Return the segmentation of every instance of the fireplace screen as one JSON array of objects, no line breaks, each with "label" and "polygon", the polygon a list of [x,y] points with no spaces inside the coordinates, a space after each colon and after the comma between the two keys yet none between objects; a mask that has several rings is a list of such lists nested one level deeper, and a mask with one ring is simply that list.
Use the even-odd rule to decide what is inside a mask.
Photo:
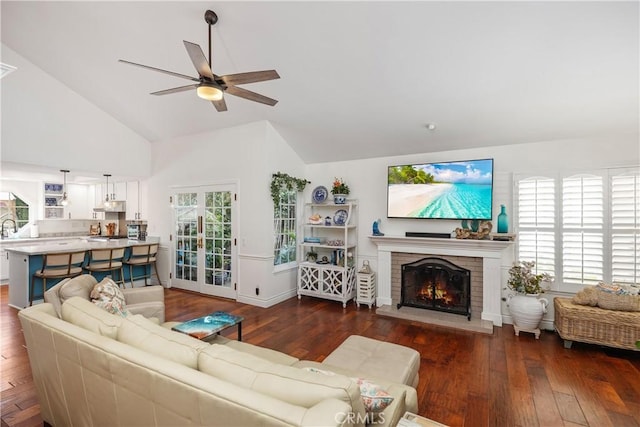
[{"label": "fireplace screen", "polygon": [[441,258],[428,257],[412,263],[401,265],[401,300],[397,307],[407,306],[447,312],[464,315],[470,320],[471,316],[470,309],[470,271]]}]

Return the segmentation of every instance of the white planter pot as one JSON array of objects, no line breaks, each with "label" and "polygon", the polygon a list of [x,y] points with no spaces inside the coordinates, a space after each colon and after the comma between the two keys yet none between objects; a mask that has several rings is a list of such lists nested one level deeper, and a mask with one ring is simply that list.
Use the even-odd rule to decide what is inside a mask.
[{"label": "white planter pot", "polygon": [[344,204],[346,203],[347,195],[345,194],[335,194],[333,195],[334,199],[334,203],[337,204]]},{"label": "white planter pot", "polygon": [[538,298],[538,294],[517,294],[508,296],[507,303],[508,307],[515,325],[524,330],[533,330],[537,329],[543,317],[547,310],[548,300],[544,298]]}]

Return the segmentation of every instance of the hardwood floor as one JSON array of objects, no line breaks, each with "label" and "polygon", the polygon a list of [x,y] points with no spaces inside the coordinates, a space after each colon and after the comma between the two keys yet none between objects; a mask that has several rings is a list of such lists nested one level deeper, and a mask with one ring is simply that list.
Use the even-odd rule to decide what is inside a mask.
[{"label": "hardwood floor", "polygon": [[[166,320],[185,320],[217,310],[229,311],[243,316],[243,341],[281,351],[300,358],[320,361],[352,333],[413,347],[421,353],[420,382],[418,388],[420,414],[450,426],[640,426],[640,352],[620,351],[577,343],[572,350],[565,350],[557,334],[544,331],[539,341],[526,332],[515,338],[511,325],[496,329],[493,335],[466,332],[379,316],[365,307],[358,309],[352,304],[343,310],[340,303],[305,297],[300,301],[294,298],[267,309],[175,290],[167,289],[166,294]],[[25,347],[16,310],[7,306],[7,286],[0,286],[1,352],[0,368],[2,373],[1,402],[2,426],[31,426],[42,425]],[[228,331],[229,337],[235,338],[235,327]]]}]

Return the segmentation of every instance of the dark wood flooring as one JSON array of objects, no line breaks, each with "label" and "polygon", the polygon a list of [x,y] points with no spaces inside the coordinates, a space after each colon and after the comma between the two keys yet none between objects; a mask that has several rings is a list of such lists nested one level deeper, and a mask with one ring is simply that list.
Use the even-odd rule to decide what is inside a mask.
[{"label": "dark wood flooring", "polygon": [[[538,341],[528,332],[516,337],[510,324],[498,329],[491,335],[460,331],[380,316],[364,307],[357,309],[352,303],[345,310],[340,303],[307,297],[291,299],[266,309],[176,290],[168,289],[166,293],[167,320],[185,320],[217,310],[229,311],[245,317],[243,325],[243,341],[281,351],[300,358],[320,361],[351,334],[358,334],[415,348],[421,355],[420,382],[418,388],[420,414],[450,426],[640,426],[640,352],[610,350],[597,346],[575,343],[573,349],[564,349],[561,339],[554,333],[545,331]],[[31,426],[42,425],[27,356],[16,310],[7,306],[7,286],[0,286],[1,353],[1,412],[2,426]],[[226,332],[230,338],[235,338],[235,327]]]}]

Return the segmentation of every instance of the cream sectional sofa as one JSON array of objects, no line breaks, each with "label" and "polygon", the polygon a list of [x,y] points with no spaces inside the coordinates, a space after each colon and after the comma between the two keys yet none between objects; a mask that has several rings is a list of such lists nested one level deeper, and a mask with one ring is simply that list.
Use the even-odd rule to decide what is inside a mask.
[{"label": "cream sectional sofa", "polygon": [[[332,426],[361,425],[371,421],[376,425],[394,426],[405,411],[417,412],[417,397],[414,387],[375,378],[366,378],[378,384],[395,399],[387,408],[374,416],[366,413],[356,381],[352,378],[363,373],[335,366],[306,362],[276,351],[220,337],[210,344],[170,330],[139,314],[122,317],[108,313],[82,297],[72,297],[62,303],[59,315],[52,303],[40,304],[20,311],[19,316],[24,332],[35,385],[44,421],[54,426],[80,425],[85,426],[162,426],[212,425],[229,426]],[[413,367],[408,379],[409,384],[417,381],[417,368]],[[311,364],[336,373],[305,370]]]}]

